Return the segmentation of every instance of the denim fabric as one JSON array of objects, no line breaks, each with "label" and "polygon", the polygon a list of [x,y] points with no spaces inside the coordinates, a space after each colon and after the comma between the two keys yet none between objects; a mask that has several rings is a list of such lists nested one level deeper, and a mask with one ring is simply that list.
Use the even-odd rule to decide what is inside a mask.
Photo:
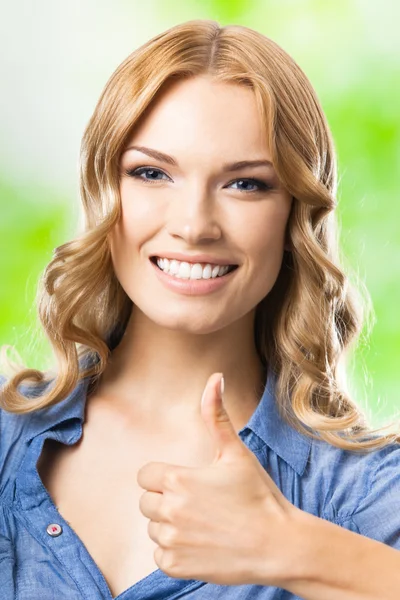
[{"label": "denim fabric", "polygon": [[[59,513],[38,474],[37,463],[46,439],[50,437],[70,446],[81,438],[87,389],[90,379],[86,378],[58,405],[26,415],[15,415],[0,409],[0,600],[112,600],[112,595],[102,574],[81,540]],[[400,549],[400,446],[392,445],[380,450],[362,454],[341,450],[321,441],[314,441],[300,434],[284,422],[278,412],[274,397],[275,379],[269,376],[260,402],[246,425],[238,433],[289,501],[303,510],[396,548]],[[224,586],[193,580],[173,579],[158,569],[117,596],[117,600],[171,600],[185,597],[196,600],[298,600],[297,596],[277,587],[254,585]],[[51,537],[45,530],[50,523],[61,524],[63,532],[57,537]],[[22,393],[28,397],[32,391],[21,388]],[[0,376],[0,389],[6,379]]]}]

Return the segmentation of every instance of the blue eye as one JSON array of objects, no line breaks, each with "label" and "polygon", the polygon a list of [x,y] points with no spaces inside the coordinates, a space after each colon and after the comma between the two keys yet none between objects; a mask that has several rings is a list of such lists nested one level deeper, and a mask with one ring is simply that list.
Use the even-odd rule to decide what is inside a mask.
[{"label": "blue eye", "polygon": [[125,174],[130,176],[134,178],[141,179],[146,183],[151,183],[156,182],[161,180],[159,179],[154,179],[156,178],[152,177],[149,179],[140,177],[143,173],[164,174],[161,170],[153,168],[140,167],[135,169],[125,171]]},{"label": "blue eye", "polygon": [[[153,176],[161,175],[165,175],[165,173],[159,169],[155,168],[145,167],[139,167],[135,169],[129,169],[124,171],[125,175],[138,179],[141,179],[144,183],[149,184],[157,183],[158,181],[162,181],[162,179],[157,179]],[[250,182],[251,185],[256,186],[257,189],[245,189],[235,188],[246,193],[252,193],[256,192],[272,190],[273,186],[261,180],[252,178],[242,178],[233,181],[229,185],[236,183],[240,183],[247,182],[247,186]],[[144,173],[152,174],[151,179],[141,177]]]},{"label": "blue eye", "polygon": [[248,184],[250,181],[250,185],[257,186],[258,189],[241,189],[240,191],[246,192],[248,193],[260,191],[264,191],[273,189],[272,186],[260,180],[252,178],[241,178],[243,179],[238,179],[234,181],[233,181],[231,185],[238,182],[244,182]]}]

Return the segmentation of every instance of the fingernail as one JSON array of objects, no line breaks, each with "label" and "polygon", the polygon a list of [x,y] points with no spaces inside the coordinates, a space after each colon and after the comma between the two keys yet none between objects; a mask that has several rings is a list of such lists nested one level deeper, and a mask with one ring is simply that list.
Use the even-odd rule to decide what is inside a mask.
[{"label": "fingernail", "polygon": [[221,397],[223,397],[224,391],[224,379],[223,374],[220,381],[220,393]]}]

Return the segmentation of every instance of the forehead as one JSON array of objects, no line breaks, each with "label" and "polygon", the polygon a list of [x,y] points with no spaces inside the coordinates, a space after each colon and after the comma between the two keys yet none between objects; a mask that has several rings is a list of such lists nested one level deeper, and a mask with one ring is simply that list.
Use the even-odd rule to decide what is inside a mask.
[{"label": "forehead", "polygon": [[242,85],[217,81],[205,76],[198,76],[193,78],[170,82],[159,93],[134,128],[124,147],[135,144],[158,148],[161,144],[167,153],[192,152],[197,148],[207,149],[224,154],[226,158],[238,159],[248,154],[268,156],[266,127],[258,108],[253,90]]}]

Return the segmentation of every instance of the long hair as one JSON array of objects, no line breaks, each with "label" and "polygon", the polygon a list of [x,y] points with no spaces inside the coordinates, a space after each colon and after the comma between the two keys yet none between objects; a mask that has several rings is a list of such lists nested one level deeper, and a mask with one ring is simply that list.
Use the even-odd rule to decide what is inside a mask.
[{"label": "long hair", "polygon": [[[110,355],[124,333],[133,305],[114,273],[107,236],[121,216],[119,159],[132,131],[167,82],[205,74],[217,81],[244,86],[253,90],[264,125],[264,131],[278,177],[293,198],[287,229],[292,249],[284,253],[281,269],[274,287],[257,307],[254,323],[255,343],[260,359],[277,377],[276,396],[280,415],[301,433],[347,450],[367,451],[400,441],[396,433],[382,434],[387,427],[372,430],[364,414],[345,388],[345,357],[362,332],[364,318],[361,299],[340,265],[336,218],[337,172],[335,150],[328,124],[313,87],[295,61],[272,40],[247,27],[235,25],[223,27],[213,20],[194,20],[177,25],[156,36],[129,55],[108,79],[83,135],[80,158],[80,192],[84,213],[84,230],[73,239],[57,247],[39,280],[37,302],[40,321],[59,365],[55,372],[20,367],[4,386],[0,395],[1,408],[14,413],[28,413],[59,402],[74,389],[80,379],[90,376],[95,384],[105,369]],[[23,383],[42,392],[29,399],[17,389]]]}]

